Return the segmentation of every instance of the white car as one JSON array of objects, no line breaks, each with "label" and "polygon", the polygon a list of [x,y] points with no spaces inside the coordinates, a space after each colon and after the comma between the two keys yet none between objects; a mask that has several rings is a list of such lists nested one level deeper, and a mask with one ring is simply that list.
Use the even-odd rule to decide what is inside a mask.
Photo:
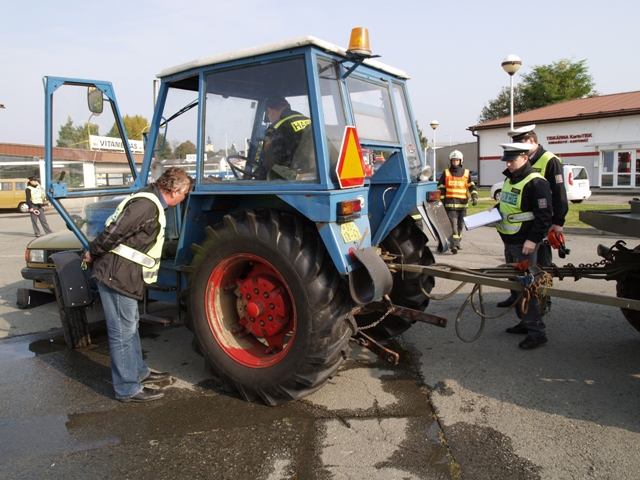
[{"label": "white car", "polygon": [[[563,173],[565,186],[567,194],[567,199],[573,203],[580,203],[591,196],[590,185],[587,170],[581,166],[567,164],[563,164]],[[504,182],[498,182],[492,186],[490,194],[493,199],[500,201],[501,192]]]}]

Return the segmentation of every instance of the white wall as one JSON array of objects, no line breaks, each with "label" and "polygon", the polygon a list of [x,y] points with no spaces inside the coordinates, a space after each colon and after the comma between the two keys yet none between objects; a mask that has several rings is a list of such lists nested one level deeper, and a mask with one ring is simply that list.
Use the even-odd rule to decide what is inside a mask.
[{"label": "white wall", "polygon": [[[600,186],[601,151],[624,149],[640,149],[640,115],[633,115],[580,121],[571,121],[537,125],[535,130],[540,144],[546,149],[561,157],[564,163],[584,166],[588,172],[592,186]],[[484,186],[489,186],[504,179],[502,172],[506,167],[500,160],[503,151],[499,144],[512,141],[507,134],[509,127],[496,129],[477,131],[480,138],[479,173],[479,183]]]}]

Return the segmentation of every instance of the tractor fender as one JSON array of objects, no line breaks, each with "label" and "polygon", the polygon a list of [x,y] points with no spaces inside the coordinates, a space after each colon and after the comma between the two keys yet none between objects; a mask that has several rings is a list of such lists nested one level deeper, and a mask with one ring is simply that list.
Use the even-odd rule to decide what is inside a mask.
[{"label": "tractor fender", "polygon": [[353,250],[352,252],[356,259],[362,264],[362,268],[355,269],[349,273],[349,280],[351,297],[358,305],[365,305],[377,300],[390,293],[393,285],[393,279],[389,269],[378,253],[378,249],[374,247],[366,247],[368,248]]}]

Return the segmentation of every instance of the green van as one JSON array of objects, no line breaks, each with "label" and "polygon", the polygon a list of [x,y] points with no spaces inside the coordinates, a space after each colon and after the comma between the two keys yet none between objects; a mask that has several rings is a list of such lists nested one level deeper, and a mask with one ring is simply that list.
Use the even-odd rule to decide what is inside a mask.
[{"label": "green van", "polygon": [[28,213],[29,208],[26,202],[26,196],[25,191],[28,181],[27,179],[0,179],[0,209],[16,209],[23,213]]}]

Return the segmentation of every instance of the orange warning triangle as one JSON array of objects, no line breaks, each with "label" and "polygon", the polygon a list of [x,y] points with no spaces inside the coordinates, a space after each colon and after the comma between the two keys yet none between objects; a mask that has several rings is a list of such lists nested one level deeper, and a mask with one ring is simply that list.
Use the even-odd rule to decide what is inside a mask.
[{"label": "orange warning triangle", "polygon": [[364,185],[365,175],[365,170],[361,147],[355,126],[346,126],[339,159],[336,168],[339,183],[341,188],[358,187]]}]

